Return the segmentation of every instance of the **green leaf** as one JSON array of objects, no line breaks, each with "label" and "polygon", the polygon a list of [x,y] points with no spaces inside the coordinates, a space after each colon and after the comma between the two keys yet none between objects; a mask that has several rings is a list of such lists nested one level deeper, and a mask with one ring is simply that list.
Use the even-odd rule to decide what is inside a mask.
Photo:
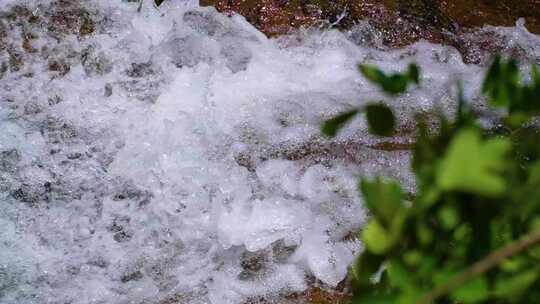
[{"label": "green leaf", "polygon": [[441,194],[441,190],[436,187],[430,187],[422,190],[425,190],[417,197],[416,204],[424,208],[428,208],[437,202]]},{"label": "green leaf", "polygon": [[377,219],[372,219],[366,226],[362,232],[362,238],[367,249],[374,254],[381,255],[387,253],[400,239],[402,235],[404,227],[409,215],[408,209],[400,209],[395,215],[391,222],[390,226],[388,227],[383,226]]},{"label": "green leaf", "polygon": [[407,252],[403,255],[403,259],[406,264],[411,267],[416,267],[422,261],[423,255],[421,251],[417,250],[412,250]]},{"label": "green leaf", "polygon": [[540,85],[540,71],[536,65],[532,65],[532,73],[531,71],[533,81],[535,85]]},{"label": "green leaf", "polygon": [[528,113],[520,111],[515,111],[515,112],[506,117],[506,120],[509,125],[517,128],[521,126],[528,121],[531,117]]},{"label": "green leaf", "polygon": [[409,80],[414,83],[419,84],[420,80],[420,71],[417,65],[414,64],[410,64],[408,68],[408,72],[407,73],[409,77]]},{"label": "green leaf", "polygon": [[505,167],[506,163],[505,156],[512,146],[508,138],[497,138],[486,141],[482,141],[478,130],[471,128],[467,128],[459,132],[452,141],[440,167],[437,174],[437,184],[443,191],[459,191],[492,197],[502,196],[506,188],[506,184],[501,174]]},{"label": "green leaf", "polygon": [[470,303],[479,302],[487,299],[489,295],[489,289],[487,281],[484,277],[477,277],[466,283],[462,286],[451,293],[452,298],[459,302]]},{"label": "green leaf", "polygon": [[394,294],[380,293],[375,292],[371,291],[370,293],[369,291],[359,295],[355,295],[351,303],[354,304],[395,304],[396,302],[396,297]]},{"label": "green leaf", "polygon": [[364,198],[367,207],[385,227],[390,227],[398,212],[404,207],[402,202],[403,194],[400,186],[397,182],[390,180],[384,180],[380,178],[373,179],[375,180],[362,179],[360,183],[360,188]]},{"label": "green leaf", "polygon": [[166,0],[154,0],[155,5],[158,7]]},{"label": "green leaf", "polygon": [[520,77],[517,63],[513,60],[506,62],[497,57],[492,64],[487,74],[483,85],[482,90],[490,99],[491,104],[496,107],[503,107],[508,108],[512,106],[511,102],[515,101],[520,89]]},{"label": "green leaf", "polygon": [[396,125],[394,114],[390,108],[382,104],[368,104],[365,108],[370,133],[380,136],[390,136],[394,133],[395,123]]},{"label": "green leaf", "polygon": [[407,88],[409,80],[407,76],[401,75],[396,75],[398,74],[390,76],[382,83],[381,82],[381,86],[384,92],[389,94],[391,95],[395,95],[400,94],[405,92]]},{"label": "green leaf", "polygon": [[532,186],[535,186],[540,185],[540,161],[537,161],[535,162],[529,166],[529,171],[528,184]]},{"label": "green leaf", "polygon": [[433,272],[437,269],[437,260],[434,256],[428,255],[424,255],[424,256],[419,265],[417,268],[420,275],[425,276],[431,277],[433,276]]},{"label": "green leaf", "polygon": [[445,230],[451,230],[455,227],[456,227],[459,222],[459,215],[457,211],[454,207],[446,206],[445,206],[438,210],[438,217],[442,226]]},{"label": "green leaf", "polygon": [[464,97],[463,88],[461,82],[458,82],[458,105],[456,119],[455,123],[456,127],[461,128],[467,126],[473,126],[477,123],[474,115],[471,110],[470,106],[467,102]]},{"label": "green leaf", "polygon": [[395,303],[398,304],[417,304],[420,297],[428,291],[415,288],[408,288],[402,292],[399,297]]},{"label": "green leaf", "polygon": [[391,249],[395,242],[394,238],[392,237],[391,232],[387,230],[376,220],[372,219],[366,226],[362,232],[362,239],[366,247],[371,253],[379,255],[384,254]]},{"label": "green leaf", "polygon": [[529,256],[538,260],[540,260],[540,245],[533,247],[530,249],[529,250]]},{"label": "green leaf", "polygon": [[456,275],[458,274],[458,269],[455,265],[449,264],[441,268],[434,269],[435,271],[432,275],[432,280],[435,285],[442,285],[446,283],[452,278]]},{"label": "green leaf", "polygon": [[387,77],[381,70],[374,66],[366,65],[359,65],[359,69],[364,76],[365,77],[372,82],[376,84],[380,84],[381,85],[386,81]]},{"label": "green leaf", "polygon": [[419,222],[416,227],[417,237],[422,245],[427,245],[431,243],[434,237],[433,234],[432,230],[423,223]]},{"label": "green leaf", "polygon": [[530,230],[533,231],[540,231],[540,216],[535,216],[531,221],[530,226]]},{"label": "green leaf", "polygon": [[368,65],[359,65],[359,69],[364,76],[373,83],[377,85],[386,93],[392,95],[396,95],[405,92],[410,82],[411,83],[419,83],[419,69],[416,65],[412,64],[408,68],[408,70],[404,73],[398,73],[387,75],[380,70],[376,67]]},{"label": "green leaf", "polygon": [[326,121],[323,125],[321,129],[322,133],[327,136],[330,137],[335,137],[338,131],[348,122],[355,116],[357,115],[358,111],[357,109],[349,111],[345,112],[344,112],[338,115],[333,118]]},{"label": "green leaf", "polygon": [[501,262],[500,266],[501,270],[505,271],[506,272],[514,273],[522,269],[527,263],[527,259],[522,256],[518,256],[518,257],[509,258]]},{"label": "green leaf", "polygon": [[458,227],[455,230],[453,234],[453,238],[457,241],[462,243],[467,241],[466,240],[471,237],[472,230],[469,224],[467,223],[463,223],[465,224],[462,224]]},{"label": "green leaf", "polygon": [[356,282],[362,284],[367,285],[371,285],[371,279],[376,272],[380,269],[383,260],[383,256],[375,255],[367,251],[358,256],[355,260],[351,266],[351,273]]},{"label": "green leaf", "polygon": [[526,291],[538,278],[540,274],[538,269],[533,269],[521,273],[516,275],[508,276],[502,276],[498,278],[495,284],[494,293],[496,296],[504,298],[511,299],[518,297],[522,293]]},{"label": "green leaf", "polygon": [[398,260],[393,260],[387,265],[387,269],[386,269],[390,283],[393,286],[402,289],[408,289],[412,287],[414,282],[413,281],[413,274],[408,271]]}]

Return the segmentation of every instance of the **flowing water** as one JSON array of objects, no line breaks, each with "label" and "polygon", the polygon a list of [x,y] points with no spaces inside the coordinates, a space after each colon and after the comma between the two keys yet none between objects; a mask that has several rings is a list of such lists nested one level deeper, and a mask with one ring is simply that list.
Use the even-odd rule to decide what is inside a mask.
[{"label": "flowing water", "polygon": [[[332,289],[345,279],[348,265],[363,246],[354,236],[367,217],[356,187],[358,177],[381,174],[402,180],[407,191],[415,191],[409,168],[409,151],[398,148],[410,143],[411,112],[453,108],[455,94],[452,85],[463,77],[466,96],[477,103],[484,65],[464,64],[460,53],[453,48],[421,41],[404,49],[385,49],[376,33],[363,23],[348,32],[310,30],[269,40],[239,16],[228,17],[186,1],[167,0],[158,10],[146,0],[138,12],[138,3],[119,1],[0,1],[0,304],[175,303],[245,303],[251,299],[271,299],[319,286]],[[358,118],[332,142],[319,136],[320,123],[339,111],[385,97],[357,73],[356,63],[374,63],[389,71],[402,70],[415,61],[422,69],[422,86],[389,103],[403,122],[401,135],[393,138],[387,150],[381,140],[367,135],[364,119]],[[472,34],[463,42],[487,38],[498,50],[530,62],[540,63],[540,40],[519,24],[512,28],[487,28]],[[472,50],[471,56],[483,57],[482,49]]]}]

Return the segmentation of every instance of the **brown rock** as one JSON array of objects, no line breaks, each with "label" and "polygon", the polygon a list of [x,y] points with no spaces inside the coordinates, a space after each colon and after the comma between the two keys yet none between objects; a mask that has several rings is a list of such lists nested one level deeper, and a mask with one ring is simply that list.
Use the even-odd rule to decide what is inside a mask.
[{"label": "brown rock", "polygon": [[408,44],[422,38],[435,42],[445,41],[445,33],[463,28],[479,27],[484,25],[507,26],[513,26],[518,18],[525,18],[527,27],[531,32],[540,33],[540,0],[383,0],[226,0],[200,0],[200,4],[204,6],[215,6],[219,11],[231,14],[235,12],[243,15],[246,19],[260,30],[269,36],[285,34],[294,28],[321,25],[331,25],[338,28],[347,29],[360,20],[367,20],[383,33],[384,43],[391,46],[399,46]]}]

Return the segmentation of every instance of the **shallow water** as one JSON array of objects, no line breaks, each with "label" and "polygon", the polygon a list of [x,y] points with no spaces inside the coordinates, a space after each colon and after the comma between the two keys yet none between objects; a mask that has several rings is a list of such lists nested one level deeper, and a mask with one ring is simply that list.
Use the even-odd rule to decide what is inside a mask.
[{"label": "shallow water", "polygon": [[[168,1],[158,10],[146,1],[139,14],[137,3],[102,1],[73,2],[27,1],[27,11],[14,7],[20,1],[0,0],[0,158],[0,272],[0,303],[243,303],[251,298],[271,298],[302,291],[315,284],[332,289],[345,278],[349,262],[363,246],[350,234],[360,228],[367,218],[356,188],[357,177],[381,174],[401,179],[408,191],[414,191],[406,150],[383,151],[372,148],[381,141],[367,135],[363,118],[359,118],[333,142],[319,136],[319,123],[341,110],[385,97],[358,75],[356,63],[369,62],[388,70],[399,70],[416,61],[423,69],[422,86],[390,103],[407,128],[412,111],[430,111],[435,105],[451,112],[455,93],[451,86],[460,77],[466,77],[465,94],[479,104],[478,90],[483,65],[464,64],[460,52],[450,47],[421,42],[400,50],[385,49],[366,23],[348,33],[309,31],[269,40],[239,16],[228,17],[190,2]],[[540,62],[540,39],[519,25],[513,28],[488,28],[469,39],[496,32],[498,49],[526,60]],[[408,144],[411,140],[405,132],[391,142]]]}]

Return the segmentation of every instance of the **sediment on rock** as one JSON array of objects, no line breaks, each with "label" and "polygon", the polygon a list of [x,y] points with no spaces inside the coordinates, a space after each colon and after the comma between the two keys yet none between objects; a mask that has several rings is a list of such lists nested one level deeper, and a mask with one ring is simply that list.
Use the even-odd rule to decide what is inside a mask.
[{"label": "sediment on rock", "polygon": [[413,43],[421,39],[454,46],[464,54],[465,61],[470,60],[466,50],[473,48],[480,49],[487,46],[482,41],[472,45],[471,41],[464,45],[462,36],[474,33],[477,29],[487,25],[498,26],[514,26],[519,18],[523,18],[526,28],[533,33],[540,33],[540,2],[535,0],[492,1],[470,0],[449,1],[443,0],[386,0],[382,1],[368,0],[357,1],[353,0],[200,0],[202,6],[215,6],[217,10],[228,14],[237,13],[242,15],[257,28],[270,37],[286,34],[297,28],[322,27],[330,27],[348,31],[360,22],[367,21],[379,34],[385,46],[400,47]]}]

